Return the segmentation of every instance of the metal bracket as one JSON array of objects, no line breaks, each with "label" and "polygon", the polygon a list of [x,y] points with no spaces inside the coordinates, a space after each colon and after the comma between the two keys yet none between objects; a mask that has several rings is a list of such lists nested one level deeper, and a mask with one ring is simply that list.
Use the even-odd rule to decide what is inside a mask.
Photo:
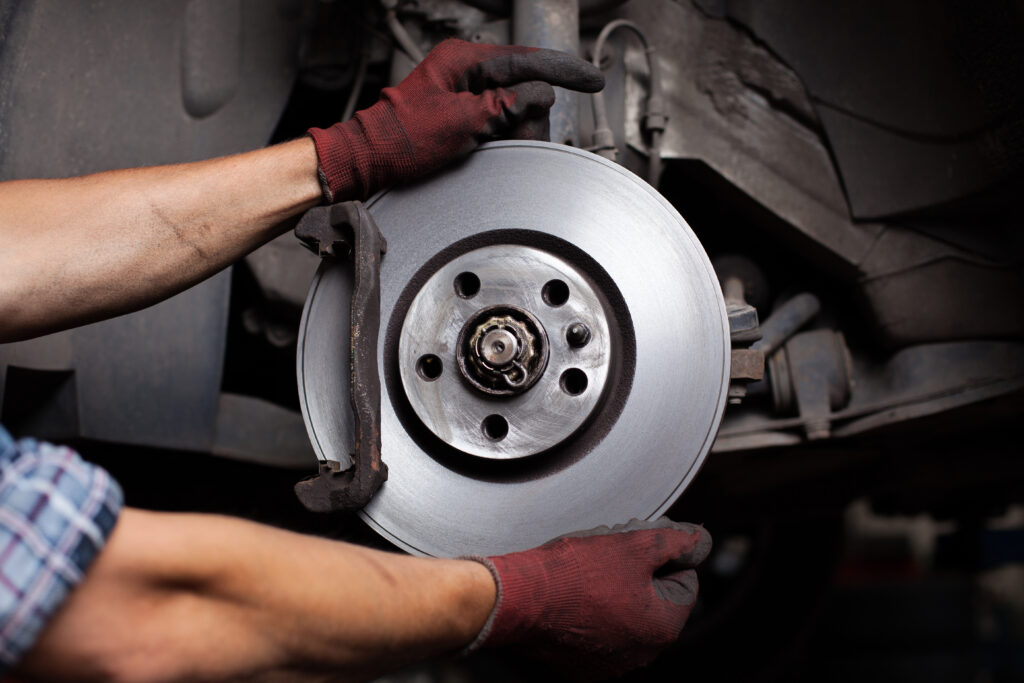
[{"label": "metal bracket", "polygon": [[297,483],[294,490],[306,509],[316,512],[359,509],[365,506],[387,478],[388,470],[381,457],[381,399],[380,378],[377,369],[377,346],[380,323],[380,260],[386,249],[386,242],[362,202],[346,202],[330,206],[313,208],[302,217],[295,229],[295,234],[305,245],[324,259],[352,258],[354,279],[350,316],[350,396],[354,415],[355,445],[352,466],[343,470],[337,461],[322,461],[317,475]]}]

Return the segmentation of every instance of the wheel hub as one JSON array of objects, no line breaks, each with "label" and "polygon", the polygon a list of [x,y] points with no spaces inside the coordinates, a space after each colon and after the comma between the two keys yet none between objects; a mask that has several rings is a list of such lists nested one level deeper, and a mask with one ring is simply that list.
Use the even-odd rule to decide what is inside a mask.
[{"label": "wheel hub", "polygon": [[527,390],[540,378],[547,364],[548,348],[547,336],[537,319],[526,311],[512,306],[498,306],[481,310],[467,322],[460,333],[457,348],[458,366],[464,377],[474,388],[489,395],[506,396],[518,394]]},{"label": "wheel hub", "polygon": [[[614,352],[605,309],[593,287],[576,267],[549,252],[523,245],[492,245],[461,254],[442,267],[419,289],[404,319],[399,344],[399,366],[404,392],[419,420],[440,440],[464,453],[486,459],[501,460],[531,456],[553,448],[573,434],[586,421],[600,401]],[[591,337],[586,344],[570,344],[569,329],[584,325]],[[418,371],[427,358],[437,358],[443,371],[430,378]],[[475,285],[468,290],[461,285],[470,277]],[[578,381],[563,382],[566,372]]]}]

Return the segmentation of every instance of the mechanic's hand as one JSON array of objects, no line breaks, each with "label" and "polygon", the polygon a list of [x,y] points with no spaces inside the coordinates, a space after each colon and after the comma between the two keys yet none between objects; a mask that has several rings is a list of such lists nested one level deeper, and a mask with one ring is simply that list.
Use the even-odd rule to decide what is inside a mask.
[{"label": "mechanic's hand", "polygon": [[435,170],[472,151],[479,143],[499,136],[536,137],[547,130],[547,114],[556,97],[551,84],[585,92],[601,90],[605,82],[599,70],[586,61],[562,52],[528,47],[483,45],[452,39],[439,43],[400,85],[383,89],[380,102],[357,113],[352,120],[324,129],[313,128],[308,131],[315,143],[326,202],[365,198],[388,184],[401,183]]},{"label": "mechanic's hand", "polygon": [[470,650],[482,646],[525,645],[528,652],[549,662],[561,673],[574,678],[593,679],[614,676],[652,661],[662,649],[676,641],[694,605],[699,587],[694,569],[711,551],[711,536],[702,527],[663,519],[652,522],[634,520],[627,524],[575,533],[552,541],[536,549],[489,558],[472,558],[489,566],[498,585],[498,599],[492,614]]}]

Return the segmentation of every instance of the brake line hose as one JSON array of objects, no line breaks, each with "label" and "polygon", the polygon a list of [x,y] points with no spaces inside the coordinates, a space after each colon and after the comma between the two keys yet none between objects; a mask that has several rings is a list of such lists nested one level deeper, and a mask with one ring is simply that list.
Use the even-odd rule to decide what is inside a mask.
[{"label": "brake line hose", "polygon": [[[661,153],[662,137],[667,124],[667,118],[660,77],[660,68],[654,54],[655,48],[651,46],[643,32],[633,21],[618,19],[610,22],[601,30],[595,42],[593,50],[592,63],[599,68],[605,42],[613,32],[619,29],[628,29],[638,36],[644,47],[649,71],[649,89],[645,112],[642,121],[642,128],[650,134],[647,181],[656,186],[662,167]],[[611,160],[616,160],[616,150],[613,134],[608,124],[606,107],[603,92],[592,94],[595,126],[594,135],[594,150],[598,155]]]}]

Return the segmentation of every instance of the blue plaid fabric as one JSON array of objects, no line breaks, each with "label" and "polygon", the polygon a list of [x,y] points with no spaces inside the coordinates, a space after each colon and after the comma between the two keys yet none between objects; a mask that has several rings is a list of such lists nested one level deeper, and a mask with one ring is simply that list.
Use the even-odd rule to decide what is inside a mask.
[{"label": "blue plaid fabric", "polygon": [[15,441],[0,425],[0,678],[4,675],[33,644],[48,621],[78,582],[109,536],[122,504],[120,487],[102,468],[85,462],[71,449],[29,439]]}]

